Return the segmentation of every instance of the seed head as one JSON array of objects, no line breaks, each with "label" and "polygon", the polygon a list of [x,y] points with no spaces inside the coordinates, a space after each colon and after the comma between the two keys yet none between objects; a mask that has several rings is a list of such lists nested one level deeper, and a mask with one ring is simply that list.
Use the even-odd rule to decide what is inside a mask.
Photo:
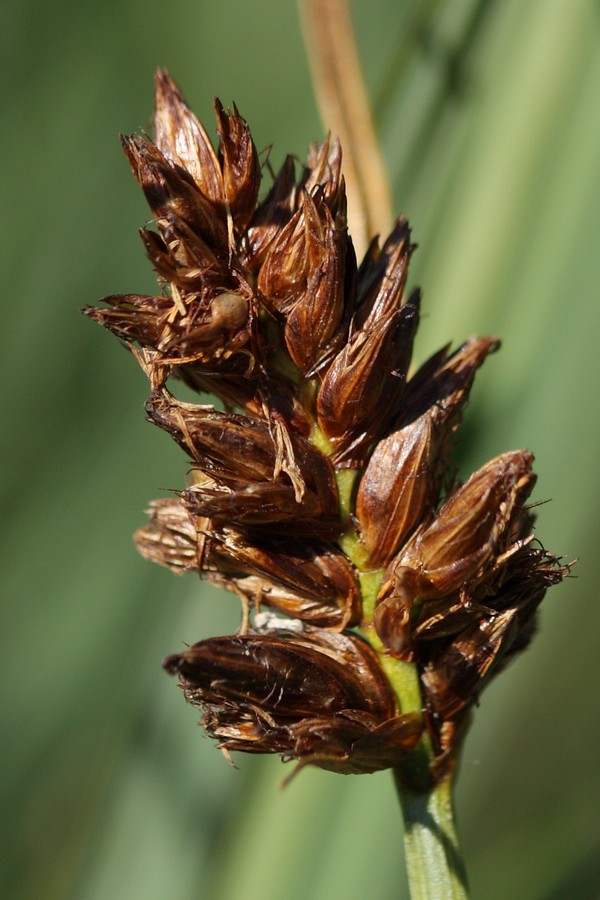
[{"label": "seed head", "polygon": [[[530,452],[507,452],[485,464],[461,486],[455,481],[451,447],[478,368],[499,345],[494,338],[472,338],[454,352],[444,347],[411,375],[410,365],[420,306],[419,290],[407,290],[409,261],[414,250],[407,221],[401,216],[385,241],[375,238],[359,266],[347,228],[341,148],[335,139],[311,147],[301,172],[289,155],[260,200],[262,172],[250,129],[236,108],[228,110],[215,100],[218,143],[216,150],[166,71],[157,73],[153,138],[124,136],[123,148],[155,220],[140,234],[162,290],[155,296],[125,293],[105,298],[105,306],[84,310],[128,345],[151,383],[146,416],[174,439],[189,458],[188,482],[177,495],[151,503],[148,523],[134,535],[140,553],[177,573],[194,572],[240,596],[244,613],[239,634],[205,639],[164,660],[165,670],[178,676],[187,701],[202,708],[202,724],[224,751],[270,752],[337,772],[360,773],[400,766],[422,738],[432,747],[431,778],[439,777],[454,760],[472,708],[486,683],[532,637],[536,610],[547,589],[569,571],[533,539],[533,516],[526,505],[535,482]],[[398,659],[415,667],[423,705],[407,709],[391,673]],[[175,396],[178,379],[200,394],[217,396],[223,408],[181,401]]]}]

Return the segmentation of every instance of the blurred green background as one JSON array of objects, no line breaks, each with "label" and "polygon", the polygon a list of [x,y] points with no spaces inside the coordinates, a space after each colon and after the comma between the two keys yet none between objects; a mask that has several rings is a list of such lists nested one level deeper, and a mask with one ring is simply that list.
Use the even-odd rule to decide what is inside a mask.
[{"label": "blurred green background", "polygon": [[[130,538],[149,499],[183,483],[185,459],[168,437],[144,422],[145,381],[132,360],[107,333],[79,315],[78,308],[112,292],[153,292],[154,280],[136,232],[150,215],[119,148],[118,132],[150,128],[153,69],[168,67],[199,116],[212,128],[211,97],[236,103],[250,123],[259,149],[273,143],[274,164],[321,136],[293,0],[62,1],[2,0],[0,18],[4,92],[2,114],[3,235],[2,244],[3,526],[2,553],[2,856],[0,892],[5,897],[158,900],[356,900],[406,897],[400,818],[388,773],[351,778],[306,770],[283,792],[284,769],[276,758],[239,758],[236,772],[196,727],[196,715],[159,667],[162,656],[207,635],[231,632],[238,624],[237,602],[189,578],[178,579],[138,558]],[[398,210],[408,214],[419,244],[412,275],[424,288],[425,312],[416,358],[475,333],[501,335],[504,349],[487,363],[478,380],[458,445],[465,473],[497,453],[523,445],[535,450],[538,476],[539,535],[549,550],[580,559],[575,578],[550,593],[542,611],[539,635],[530,649],[486,692],[466,746],[456,799],[474,898],[560,899],[600,897],[600,735],[598,657],[600,614],[592,572],[598,560],[599,430],[600,6],[586,0],[412,0],[372,0],[354,5],[362,57]]]}]

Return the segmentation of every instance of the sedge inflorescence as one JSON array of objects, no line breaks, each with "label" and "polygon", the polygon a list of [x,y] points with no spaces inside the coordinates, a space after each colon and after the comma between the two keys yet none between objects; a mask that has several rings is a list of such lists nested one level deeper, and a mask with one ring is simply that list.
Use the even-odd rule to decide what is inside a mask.
[{"label": "sedge inflorescence", "polygon": [[[150,381],[147,418],[171,435],[192,461],[185,490],[151,503],[148,523],[135,534],[141,554],[179,573],[193,571],[241,596],[244,617],[237,635],[207,638],[164,660],[167,671],[178,675],[187,700],[201,707],[204,727],[224,751],[270,752],[335,771],[358,774],[401,765],[425,741],[433,780],[452,765],[471,709],[491,675],[532,636],[535,612],[547,589],[567,571],[534,540],[528,500],[535,480],[529,451],[502,453],[460,485],[450,460],[451,445],[478,368],[499,345],[493,338],[471,339],[453,352],[446,346],[409,375],[413,342],[419,319],[420,293],[406,288],[412,246],[407,221],[400,217],[383,243],[375,238],[358,265],[346,220],[346,199],[339,144],[331,139],[311,147],[303,167],[289,156],[260,200],[261,167],[248,125],[237,111],[215,104],[219,143],[216,150],[167,73],[157,73],[153,142],[143,135],[122,138],[126,156],[153,212],[154,224],[140,233],[163,290],[158,295],[118,294],[85,313],[127,342]],[[181,401],[171,392],[176,381],[220,399],[222,407]],[[418,703],[405,701],[394,674],[409,667],[418,688]]]}]

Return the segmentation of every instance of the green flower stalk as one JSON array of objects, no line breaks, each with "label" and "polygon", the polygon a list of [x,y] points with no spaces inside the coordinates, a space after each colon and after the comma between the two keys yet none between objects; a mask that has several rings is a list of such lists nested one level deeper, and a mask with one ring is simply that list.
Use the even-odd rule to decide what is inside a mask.
[{"label": "green flower stalk", "polygon": [[[189,459],[188,483],[177,495],[151,503],[148,523],[135,534],[142,555],[179,573],[193,571],[240,596],[243,614],[237,635],[205,638],[163,661],[166,671],[178,676],[187,700],[202,709],[202,724],[224,752],[278,753],[285,760],[347,774],[393,768],[405,811],[411,884],[415,896],[464,896],[467,890],[452,815],[451,782],[472,710],[488,680],[532,638],[536,610],[546,591],[568,571],[533,538],[533,516],[527,505],[535,480],[532,454],[521,449],[495,457],[461,485],[451,463],[452,444],[478,368],[500,346],[494,338],[472,338],[455,351],[445,347],[410,374],[412,347],[419,320],[420,292],[406,288],[413,249],[408,222],[400,217],[383,244],[375,237],[359,265],[348,230],[341,148],[335,140],[311,147],[301,171],[289,156],[261,199],[261,167],[249,128],[239,113],[215,104],[219,142],[216,150],[168,74],[157,73],[153,143],[145,137],[123,137],[125,153],[154,215],[154,228],[142,228],[142,240],[162,286],[159,295],[117,294],[85,312],[127,343],[150,380],[147,416],[178,443]],[[177,382],[219,398],[225,410],[176,399]]]}]

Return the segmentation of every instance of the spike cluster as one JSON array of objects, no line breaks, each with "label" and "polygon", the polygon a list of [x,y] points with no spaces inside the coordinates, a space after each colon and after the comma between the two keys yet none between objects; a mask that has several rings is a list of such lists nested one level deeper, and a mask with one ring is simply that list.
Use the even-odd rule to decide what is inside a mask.
[{"label": "spike cluster", "polygon": [[[443,348],[409,377],[412,346],[419,318],[419,292],[405,290],[412,247],[407,221],[401,217],[382,246],[375,239],[359,267],[346,226],[346,203],[340,146],[329,140],[311,148],[300,174],[289,156],[260,202],[261,165],[248,126],[240,115],[215,103],[219,143],[217,151],[166,72],[157,75],[153,142],[144,137],[123,137],[124,150],[154,215],[154,227],[141,229],[142,238],[163,290],[159,295],[117,294],[85,312],[128,344],[151,381],[147,418],[170,434],[191,460],[187,487],[176,496],[151,503],[149,523],[135,534],[141,554],[177,572],[195,571],[241,596],[245,616],[238,635],[206,639],[165,660],[165,670],[178,675],[187,700],[203,708],[203,725],[225,751],[276,752],[287,758],[341,772],[366,772],[400,766],[422,738],[429,742],[433,778],[453,761],[469,712],[490,676],[531,637],[535,611],[545,592],[567,571],[532,539],[533,518],[525,505],[534,484],[531,453],[516,450],[491,460],[462,485],[454,482],[448,454],[477,370],[499,342],[472,338],[455,352]],[[407,709],[391,676],[395,659],[415,666],[422,697],[420,708]],[[177,380],[220,399],[223,409],[177,400],[166,385]],[[381,589],[368,595],[374,578]]]}]

